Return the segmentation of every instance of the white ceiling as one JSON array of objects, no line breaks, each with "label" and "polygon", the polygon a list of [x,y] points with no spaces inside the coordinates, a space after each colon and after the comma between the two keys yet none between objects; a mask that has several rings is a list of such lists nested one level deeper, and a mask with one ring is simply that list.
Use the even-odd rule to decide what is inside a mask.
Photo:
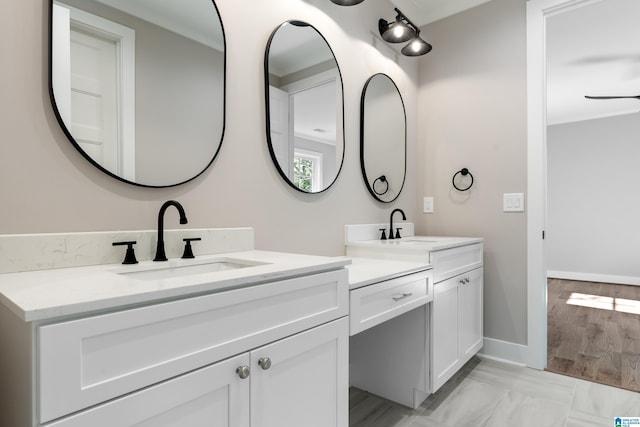
[{"label": "white ceiling", "polygon": [[[602,0],[549,18],[547,24],[547,108],[547,120],[549,125],[640,112],[640,100],[631,99],[611,100],[586,100],[584,95],[640,95],[640,26],[637,21],[640,14],[640,0]],[[487,2],[488,0],[390,0],[417,25],[422,26]]]},{"label": "white ceiling", "polygon": [[333,55],[326,42],[313,27],[298,26],[287,23],[280,26],[273,38],[269,47],[269,61],[270,73],[282,77],[329,60],[334,60]]},{"label": "white ceiling", "polygon": [[487,2],[491,0],[391,0],[415,25],[422,26]]},{"label": "white ceiling", "polygon": [[222,50],[224,46],[222,28],[218,25],[212,25],[212,23],[220,22],[215,8],[210,0],[96,0],[109,6],[157,25],[165,28],[218,50]]},{"label": "white ceiling", "polygon": [[549,124],[555,124],[640,112],[640,101],[633,99],[609,100],[586,100],[584,95],[640,95],[640,26],[637,21],[640,14],[640,0],[604,0],[549,18],[547,24],[547,118]]}]

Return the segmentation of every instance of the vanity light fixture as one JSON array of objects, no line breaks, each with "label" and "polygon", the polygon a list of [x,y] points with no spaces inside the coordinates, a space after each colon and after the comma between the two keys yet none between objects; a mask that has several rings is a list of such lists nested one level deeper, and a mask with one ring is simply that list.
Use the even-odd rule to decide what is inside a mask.
[{"label": "vanity light fixture", "polygon": [[393,9],[398,13],[394,22],[388,22],[383,19],[378,20],[378,28],[382,39],[390,43],[400,43],[409,42],[406,46],[401,49],[401,53],[406,56],[418,56],[426,54],[432,50],[432,46],[420,37],[420,29],[407,18],[397,7]]},{"label": "vanity light fixture", "polygon": [[351,6],[356,5],[364,1],[365,0],[330,0],[334,3],[341,6]]},{"label": "vanity light fixture", "polygon": [[414,39],[401,49],[401,53],[406,56],[420,56],[429,53],[432,49],[432,45],[427,42],[420,37],[419,36],[420,32],[418,30]]}]

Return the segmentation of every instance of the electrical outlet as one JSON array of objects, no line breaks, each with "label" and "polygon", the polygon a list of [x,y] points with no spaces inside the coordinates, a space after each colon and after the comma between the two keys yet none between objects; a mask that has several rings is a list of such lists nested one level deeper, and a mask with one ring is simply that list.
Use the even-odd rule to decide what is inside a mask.
[{"label": "electrical outlet", "polygon": [[433,213],[434,211],[434,198],[432,197],[424,197],[423,202],[423,212],[426,213]]},{"label": "electrical outlet", "polygon": [[503,212],[524,212],[524,193],[503,193]]}]

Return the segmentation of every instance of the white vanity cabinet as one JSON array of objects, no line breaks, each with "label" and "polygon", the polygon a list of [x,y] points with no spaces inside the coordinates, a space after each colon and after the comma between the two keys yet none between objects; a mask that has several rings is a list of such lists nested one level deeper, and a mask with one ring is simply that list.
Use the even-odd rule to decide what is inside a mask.
[{"label": "white vanity cabinet", "polygon": [[432,252],[431,257],[434,267],[435,282],[431,314],[431,393],[435,392],[449,379],[474,355],[483,347],[483,281],[482,244],[474,244],[446,250]]},{"label": "white vanity cabinet", "polygon": [[171,426],[296,427],[300,425],[323,427],[348,425],[348,316],[349,294],[347,269],[340,269],[263,283],[131,308],[113,309],[109,312],[32,322],[21,321],[0,304],[0,347],[14,349],[0,357],[4,383],[0,387],[2,392],[15,388],[15,396],[1,398],[0,425],[61,427],[82,426]]},{"label": "white vanity cabinet", "polygon": [[343,318],[178,377],[110,402],[46,425],[52,427],[110,427],[117,426],[184,427],[267,427],[298,426],[303,419],[305,427],[347,426],[344,415],[347,410],[347,380],[348,326],[347,318]]},{"label": "white vanity cabinet", "polygon": [[[416,387],[413,402],[408,397],[399,402],[412,407],[428,394],[435,392],[483,347],[483,238],[475,238],[436,236],[413,236],[413,224],[402,223],[408,233],[400,239],[383,241],[377,240],[377,230],[385,224],[346,225],[347,256],[367,258],[381,262],[386,261],[427,262],[433,267],[433,300],[425,309],[422,317],[419,310],[400,317],[382,326],[374,339],[385,342],[377,346],[388,349],[396,352],[398,331],[408,334],[418,327],[427,328],[421,337],[415,334],[414,343],[426,340],[428,367],[427,374],[428,382],[424,388]],[[412,352],[419,355],[424,345],[420,344],[411,348],[404,346],[405,354]],[[370,345],[362,354],[375,348]],[[365,330],[363,337],[372,333]],[[417,370],[414,376],[422,376]],[[418,393],[424,389],[426,394]],[[352,337],[352,354],[354,337]],[[359,336],[358,341],[364,340]]]},{"label": "white vanity cabinet", "polygon": [[[350,315],[350,365],[349,376],[351,385],[413,408],[418,407],[428,395],[429,385],[429,374],[428,307],[433,298],[433,274],[429,265],[425,263],[400,263],[387,260],[373,260],[354,259],[349,269],[351,274]],[[361,281],[367,274],[373,277],[380,274],[378,278]],[[397,268],[395,275],[390,273]]]}]

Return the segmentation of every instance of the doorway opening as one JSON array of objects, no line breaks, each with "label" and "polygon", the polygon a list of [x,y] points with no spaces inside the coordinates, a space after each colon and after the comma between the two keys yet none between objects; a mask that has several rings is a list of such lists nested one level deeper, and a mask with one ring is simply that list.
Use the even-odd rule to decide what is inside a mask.
[{"label": "doorway opening", "polygon": [[[535,367],[557,371],[631,389],[630,383],[640,383],[640,373],[628,370],[629,366],[637,366],[640,352],[633,338],[640,327],[640,315],[634,312],[638,304],[640,288],[603,283],[640,284],[640,271],[633,259],[640,249],[628,236],[640,212],[640,203],[630,202],[627,183],[636,181],[633,175],[634,166],[624,164],[640,155],[636,138],[640,133],[639,106],[636,99],[617,100],[613,103],[585,99],[585,95],[605,95],[607,91],[640,92],[640,81],[633,72],[640,52],[633,44],[625,51],[626,41],[637,39],[630,32],[636,30],[633,21],[626,22],[634,13],[625,7],[638,7],[637,2],[626,0],[535,0],[528,3],[529,115],[529,196],[537,199],[539,207],[529,219],[529,309],[530,355]],[[538,238],[540,229],[546,232],[546,241]]]}]

